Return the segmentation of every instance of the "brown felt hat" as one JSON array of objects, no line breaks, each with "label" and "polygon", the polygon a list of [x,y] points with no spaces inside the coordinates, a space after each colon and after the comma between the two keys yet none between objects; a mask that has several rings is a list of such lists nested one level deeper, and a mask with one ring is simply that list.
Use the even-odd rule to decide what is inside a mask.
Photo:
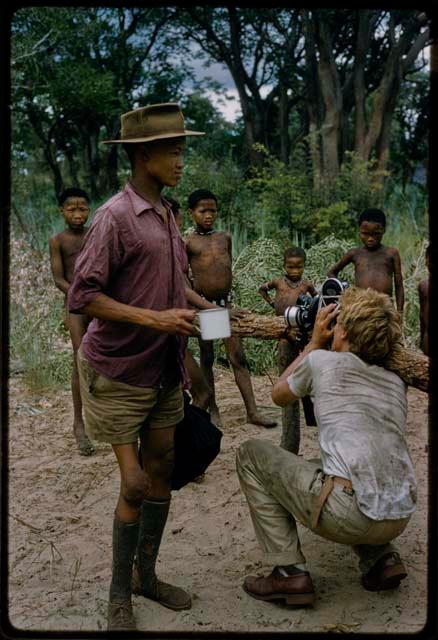
[{"label": "brown felt hat", "polygon": [[177,103],[162,103],[139,108],[121,115],[121,134],[120,139],[103,141],[105,144],[114,143],[139,143],[171,138],[186,136],[192,136],[205,135],[204,132],[185,130],[184,119],[181,109]]}]

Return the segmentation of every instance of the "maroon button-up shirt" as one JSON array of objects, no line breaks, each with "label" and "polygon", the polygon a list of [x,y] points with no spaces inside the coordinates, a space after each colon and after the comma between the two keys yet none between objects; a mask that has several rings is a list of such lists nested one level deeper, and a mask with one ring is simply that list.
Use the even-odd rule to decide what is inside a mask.
[{"label": "maroon button-up shirt", "polygon": [[[105,294],[116,301],[134,306],[158,311],[173,308],[187,308],[183,270],[187,269],[186,249],[168,202],[163,197],[162,201],[168,211],[168,226],[152,204],[146,200],[128,183],[123,191],[117,194],[99,208],[85,237],[82,249],[76,261],[73,280],[68,292],[68,307],[71,312],[78,312],[100,294]],[[94,318],[90,324],[82,342],[83,353],[96,371],[109,378],[135,386],[160,388],[181,381],[187,386],[188,381],[183,362],[187,339],[183,336],[174,336],[137,325]]]}]

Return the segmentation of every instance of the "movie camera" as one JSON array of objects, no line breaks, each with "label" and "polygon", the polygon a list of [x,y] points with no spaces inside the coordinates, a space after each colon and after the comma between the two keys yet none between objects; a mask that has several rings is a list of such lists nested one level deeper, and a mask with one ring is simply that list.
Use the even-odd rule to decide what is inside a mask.
[{"label": "movie camera", "polygon": [[[297,329],[296,342],[299,350],[301,351],[308,341],[308,335],[313,328],[318,310],[323,307],[333,303],[339,305],[339,298],[349,286],[347,282],[334,278],[328,278],[323,283],[321,287],[321,292],[315,296],[300,294],[297,299],[296,305],[290,306],[285,309],[284,316],[286,323],[288,327]],[[316,421],[313,409],[313,403],[310,396],[302,397],[302,403],[307,426],[316,426]]]}]

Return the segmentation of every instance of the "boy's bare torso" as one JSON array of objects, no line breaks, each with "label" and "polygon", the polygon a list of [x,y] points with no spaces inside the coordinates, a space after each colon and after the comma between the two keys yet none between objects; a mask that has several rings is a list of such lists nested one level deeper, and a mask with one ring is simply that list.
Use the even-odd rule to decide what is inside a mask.
[{"label": "boy's bare torso", "polygon": [[391,296],[393,291],[394,270],[394,258],[396,254],[396,250],[392,248],[381,245],[378,249],[371,251],[364,247],[360,247],[352,250],[352,261],[355,267],[355,285],[361,288],[371,288],[377,291],[387,294]]},{"label": "boy's bare torso", "polygon": [[221,232],[215,232],[207,235],[202,235],[195,233],[190,234],[186,239],[187,252],[192,274],[194,290],[209,300],[225,299],[231,289],[232,281],[231,241],[229,233]]},{"label": "boy's bare torso", "polygon": [[291,282],[285,277],[272,280],[275,290],[274,308],[277,316],[283,316],[285,310],[288,306],[292,306],[296,304],[297,299],[300,294],[306,294],[311,286],[310,280],[305,279],[301,280],[300,282],[295,284]]},{"label": "boy's bare torso", "polygon": [[83,239],[88,227],[84,227],[81,233],[76,233],[68,229],[54,236],[53,240],[58,244],[63,263],[65,280],[71,283],[73,278],[74,268],[77,257],[82,247]]}]

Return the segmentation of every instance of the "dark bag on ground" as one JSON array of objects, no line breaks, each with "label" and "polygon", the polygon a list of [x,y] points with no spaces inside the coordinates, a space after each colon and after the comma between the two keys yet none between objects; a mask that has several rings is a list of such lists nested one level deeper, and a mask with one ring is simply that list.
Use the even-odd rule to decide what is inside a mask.
[{"label": "dark bag on ground", "polygon": [[212,423],[208,412],[190,403],[189,395],[184,392],[184,419],[176,425],[174,444],[174,468],[171,480],[171,489],[179,489],[205,472],[208,467],[218,454],[220,450],[220,444],[223,433]]}]

